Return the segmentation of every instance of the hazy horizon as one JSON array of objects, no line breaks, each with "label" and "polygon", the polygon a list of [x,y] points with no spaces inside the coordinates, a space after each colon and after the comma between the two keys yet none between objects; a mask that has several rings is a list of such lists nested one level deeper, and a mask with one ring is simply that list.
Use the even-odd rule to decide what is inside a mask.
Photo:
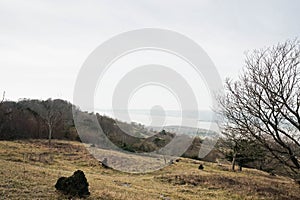
[{"label": "hazy horizon", "polygon": [[[201,46],[215,65],[223,82],[226,77],[236,78],[243,67],[245,52],[273,45],[286,40],[295,38],[300,33],[300,27],[297,20],[300,16],[297,8],[300,4],[298,1],[255,1],[248,2],[232,1],[205,1],[191,1],[187,3],[180,1],[145,1],[141,2],[133,1],[116,1],[112,2],[102,1],[92,1],[88,4],[80,1],[63,1],[59,5],[52,1],[44,1],[40,2],[32,1],[23,2],[7,1],[0,1],[0,51],[1,55],[0,60],[1,71],[0,78],[0,93],[6,91],[6,99],[16,101],[23,98],[44,100],[49,98],[56,99],[64,99],[74,104],[73,97],[74,88],[79,71],[86,59],[94,49],[112,37],[125,32],[145,28],[157,28],[171,30],[182,34],[191,39]],[[94,96],[94,109],[88,110],[94,112],[98,109],[105,109],[112,110],[113,95],[118,83],[126,74],[139,66],[150,64],[158,64],[167,66],[176,71],[188,84],[194,93],[197,106],[193,110],[212,110],[214,91],[209,90],[205,78],[196,73],[187,62],[175,56],[165,52],[148,50],[129,54],[113,63],[98,82]],[[131,112],[137,109],[145,109],[149,110],[158,105],[163,111],[183,109],[180,100],[170,89],[155,85],[145,85],[132,92],[126,108]],[[150,123],[149,114],[143,115],[131,114],[131,121],[138,121],[145,124]],[[176,117],[171,122],[179,123]]]},{"label": "hazy horizon", "polygon": [[[17,100],[21,98],[41,99],[54,98],[60,98],[73,102],[73,89],[77,74],[82,64],[92,50],[111,37],[120,33],[136,29],[148,27],[163,28],[176,31],[186,35],[203,47],[215,64],[222,79],[229,77],[236,77],[243,66],[244,52],[276,44],[290,38],[295,38],[300,32],[298,21],[300,14],[298,10],[300,1],[253,1],[249,2],[231,1],[206,1],[178,1],[145,1],[141,2],[133,1],[116,1],[112,2],[104,1],[92,1],[88,3],[77,1],[68,1],[60,2],[59,6],[54,1],[28,1],[24,2],[6,1],[0,1],[0,51],[1,55],[0,60],[1,71],[0,78],[0,93],[6,90],[6,99]],[[138,62],[147,63],[150,59],[145,56]],[[113,85],[108,84],[104,94],[109,93]],[[210,102],[206,102],[202,104],[204,108]],[[158,58],[152,55],[154,60]],[[112,73],[119,74],[114,71]]]}]

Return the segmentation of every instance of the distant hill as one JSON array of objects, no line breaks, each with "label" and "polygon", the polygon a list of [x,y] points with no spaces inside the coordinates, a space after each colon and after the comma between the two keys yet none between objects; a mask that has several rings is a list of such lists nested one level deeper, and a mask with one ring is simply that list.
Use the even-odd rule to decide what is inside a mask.
[{"label": "distant hill", "polygon": [[[17,102],[8,101],[3,103],[0,108],[0,140],[33,139],[44,139],[48,138],[49,128],[53,129],[52,137],[53,139],[76,140],[84,142],[92,143],[95,145],[102,145],[102,148],[106,148],[102,144],[104,143],[105,137],[99,137],[99,131],[97,125],[90,119],[95,118],[101,127],[106,137],[118,147],[128,151],[139,152],[151,152],[161,148],[170,142],[175,135],[175,133],[160,130],[154,131],[150,131],[141,124],[135,123],[128,123],[97,114],[85,112],[80,110],[70,103],[61,99],[36,100],[24,99]],[[73,118],[72,109],[76,110],[80,117],[82,117],[80,128],[84,128],[84,135],[79,136],[75,127]],[[50,128],[47,120],[50,116],[53,120]]]},{"label": "distant hill", "polygon": [[[218,136],[218,133],[214,131],[205,129],[191,127],[183,126],[178,126],[175,125],[171,126],[164,126],[163,129],[169,132],[180,134],[184,134],[192,136],[197,136],[201,138],[210,137],[214,137]],[[155,127],[151,126],[146,128],[149,130],[157,131],[161,129],[161,127]]]},{"label": "distant hill", "polygon": [[[26,139],[30,139],[37,138],[41,139],[48,138],[48,127],[43,118],[43,114],[47,109],[42,110],[39,113],[39,109],[41,109],[46,105],[52,105],[60,108],[59,119],[53,126],[54,128],[52,137],[58,139],[79,140],[76,130],[74,126],[72,114],[72,104],[66,101],[58,99],[54,100],[50,99],[46,101],[24,99],[20,101],[16,102],[9,101],[3,102],[0,108],[0,139],[3,140]],[[40,108],[38,109],[32,109],[32,107]]]},{"label": "distant hill", "polygon": [[[128,123],[99,114],[90,113],[82,111],[75,106],[68,102],[60,99],[36,100],[24,99],[17,102],[8,101],[3,103],[0,108],[0,140],[33,139],[48,139],[49,127],[45,119],[50,116],[55,119],[52,128],[53,130],[52,139],[75,140],[90,143],[101,148],[105,148],[107,138],[117,147],[130,152],[152,152],[162,148],[172,140],[176,134],[185,134],[191,137],[197,136],[190,147],[184,155],[186,157],[190,157],[197,158],[198,152],[203,138],[208,136],[210,137],[215,136],[215,132],[187,127],[179,128],[175,126],[162,127],[152,127],[150,128],[136,122]],[[81,118],[79,127],[75,127],[72,110],[73,108]],[[92,119],[96,119],[106,137],[100,137],[98,125]],[[84,135],[78,136],[78,128],[83,129]]]}]

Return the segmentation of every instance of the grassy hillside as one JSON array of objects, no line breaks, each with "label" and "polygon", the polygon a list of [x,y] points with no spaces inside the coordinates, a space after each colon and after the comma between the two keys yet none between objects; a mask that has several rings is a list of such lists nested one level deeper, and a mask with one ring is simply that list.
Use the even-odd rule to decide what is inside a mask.
[{"label": "grassy hillside", "polygon": [[[228,171],[229,166],[219,166],[213,163],[205,163],[184,158],[174,164],[155,172],[143,174],[129,174],[109,169],[102,168],[98,161],[93,158],[86,150],[82,144],[78,142],[62,141],[54,141],[51,149],[48,148],[46,140],[28,140],[24,141],[0,141],[0,199],[67,199],[55,190],[54,185],[60,176],[70,176],[75,170],[80,169],[84,171],[89,182],[91,195],[88,199],[190,199],[188,200],[196,199],[300,199],[299,192],[299,186],[289,179],[284,177],[273,176],[261,171],[250,169],[246,169],[242,172],[234,172]],[[198,170],[199,163],[203,163],[205,167],[203,171]]]}]

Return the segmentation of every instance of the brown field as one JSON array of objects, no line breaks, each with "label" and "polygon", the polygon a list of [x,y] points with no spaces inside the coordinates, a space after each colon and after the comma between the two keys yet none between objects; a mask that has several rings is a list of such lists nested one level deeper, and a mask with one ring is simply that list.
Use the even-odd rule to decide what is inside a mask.
[{"label": "brown field", "polygon": [[[252,169],[244,169],[243,172],[231,172],[228,165],[219,166],[216,164],[184,159],[160,170],[149,173],[139,174],[131,174],[110,169],[106,169],[102,168],[98,161],[92,157],[81,143],[54,140],[52,144],[52,148],[49,148],[46,140],[28,140],[24,141],[0,141],[0,199],[69,199],[61,194],[54,188],[57,179],[61,176],[70,176],[75,170],[79,169],[84,171],[90,186],[91,195],[86,199],[136,199],[134,200],[143,199],[190,199],[188,200],[198,199],[300,199],[300,187],[291,180],[287,178],[278,176],[272,176],[267,173]],[[107,155],[108,153],[117,154],[117,152],[101,150],[97,149]],[[199,163],[204,164],[204,170],[198,170]]]}]

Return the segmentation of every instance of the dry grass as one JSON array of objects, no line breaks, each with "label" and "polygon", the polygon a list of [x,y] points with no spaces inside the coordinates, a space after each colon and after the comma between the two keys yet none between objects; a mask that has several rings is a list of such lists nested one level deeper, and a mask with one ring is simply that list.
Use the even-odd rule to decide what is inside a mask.
[{"label": "dry grass", "polygon": [[[89,182],[91,195],[88,199],[137,199],[187,199],[191,200],[196,199],[300,199],[299,194],[299,186],[289,179],[277,176],[271,176],[266,173],[257,170],[247,169],[240,173],[227,171],[228,166],[222,167],[212,163],[204,163],[204,170],[198,170],[199,161],[195,161],[187,159],[181,159],[181,161],[157,171],[143,174],[130,174],[109,169],[102,168],[97,160],[92,157],[86,150],[82,144],[77,142],[53,141],[53,145],[51,149],[48,148],[47,141],[41,140],[31,140],[27,141],[0,141],[0,199],[67,199],[54,189],[54,185],[60,176],[70,176],[75,170],[80,169],[84,171]],[[108,153],[103,150],[103,153]]]}]

